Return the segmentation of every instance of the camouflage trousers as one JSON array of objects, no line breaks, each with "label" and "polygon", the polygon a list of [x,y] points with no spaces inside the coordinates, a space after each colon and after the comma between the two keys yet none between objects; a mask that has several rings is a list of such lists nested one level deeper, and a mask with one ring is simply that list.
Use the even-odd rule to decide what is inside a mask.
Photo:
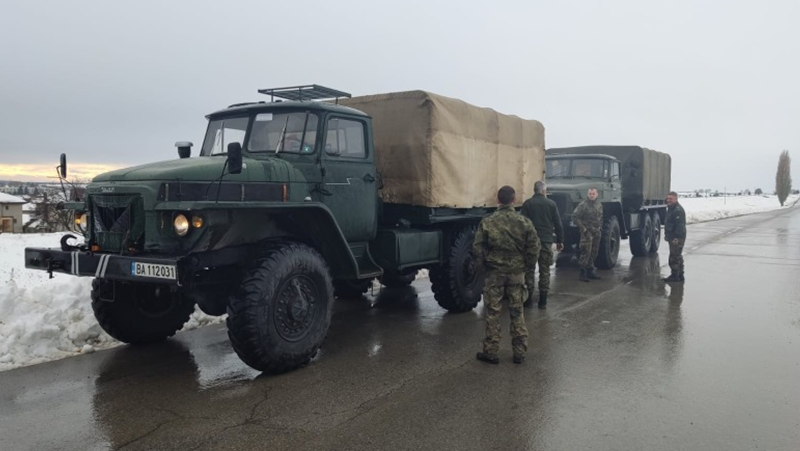
[{"label": "camouflage trousers", "polygon": [[486,335],[483,345],[483,352],[492,355],[497,355],[501,338],[500,316],[503,300],[507,299],[509,304],[510,320],[510,334],[512,338],[512,348],[515,356],[523,356],[527,351],[528,332],[524,321],[523,310],[523,304],[527,297],[527,291],[524,281],[524,274],[505,274],[493,272],[487,272],[483,295],[483,299],[486,311]]},{"label": "camouflage trousers", "polygon": [[669,243],[669,257],[668,261],[670,269],[672,274],[679,275],[684,273],[684,260],[682,254],[683,249],[685,240],[678,240],[678,244],[673,244],[671,240]]},{"label": "camouflage trousers", "polygon": [[[539,273],[538,292],[548,292],[550,284],[550,269],[553,264],[554,258],[553,248],[551,243],[542,243],[537,262]],[[529,295],[533,294],[535,286],[535,267],[532,270],[526,273],[525,281]]]},{"label": "camouflage trousers", "polygon": [[592,269],[594,266],[594,262],[598,254],[601,236],[601,232],[598,228],[597,230],[589,230],[585,233],[581,233],[579,246],[581,253],[579,259],[579,266],[583,269]]}]

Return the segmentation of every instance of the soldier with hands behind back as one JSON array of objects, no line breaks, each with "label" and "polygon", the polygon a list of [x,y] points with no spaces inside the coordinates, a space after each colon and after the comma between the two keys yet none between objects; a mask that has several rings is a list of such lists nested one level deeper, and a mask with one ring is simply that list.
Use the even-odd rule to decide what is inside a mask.
[{"label": "soldier with hands behind back", "polygon": [[[538,308],[545,309],[550,285],[550,269],[554,259],[553,246],[554,234],[557,251],[563,250],[564,234],[557,204],[546,197],[547,191],[546,185],[542,180],[534,183],[534,196],[524,202],[521,210],[521,214],[531,220],[537,232],[541,246],[537,260],[539,267],[539,276],[538,289],[539,293]],[[533,308],[533,296],[535,285],[535,271],[532,267],[530,271],[526,276],[526,283],[529,295],[523,307]]]},{"label": "soldier with hands behind back", "polygon": [[525,273],[533,269],[539,254],[540,242],[533,224],[526,218],[517,213],[512,206],[515,200],[515,190],[509,186],[503,186],[498,192],[499,209],[483,219],[479,225],[474,238],[472,253],[477,270],[485,272],[486,278],[483,298],[486,314],[486,336],[483,343],[483,351],[477,353],[476,359],[493,364],[499,363],[498,353],[501,336],[500,317],[503,300],[508,299],[511,320],[510,333],[512,338],[513,358],[514,363],[523,363],[526,354],[528,334],[523,315],[523,304],[527,297]]}]

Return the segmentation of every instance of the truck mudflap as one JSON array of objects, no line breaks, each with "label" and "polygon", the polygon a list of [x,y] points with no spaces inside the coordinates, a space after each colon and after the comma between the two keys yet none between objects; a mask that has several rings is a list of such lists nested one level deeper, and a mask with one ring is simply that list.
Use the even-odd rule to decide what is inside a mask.
[{"label": "truck mudflap", "polygon": [[25,267],[29,269],[41,270],[49,272],[52,279],[54,272],[67,274],[82,277],[93,277],[98,278],[175,285],[182,285],[179,270],[181,266],[181,259],[172,258],[95,253],[81,250],[66,251],[54,248],[25,248]]}]

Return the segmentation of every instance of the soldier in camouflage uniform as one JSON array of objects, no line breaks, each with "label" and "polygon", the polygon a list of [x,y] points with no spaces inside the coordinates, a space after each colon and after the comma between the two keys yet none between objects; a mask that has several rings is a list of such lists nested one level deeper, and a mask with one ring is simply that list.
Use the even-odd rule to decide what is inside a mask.
[{"label": "soldier in camouflage uniform", "polygon": [[598,253],[602,231],[603,213],[603,208],[601,203],[597,201],[598,193],[597,188],[590,188],[587,192],[588,199],[581,202],[576,208],[573,213],[572,220],[576,224],[580,231],[580,253],[579,264],[581,269],[580,278],[581,281],[587,282],[591,279],[601,279],[595,274],[593,265]]},{"label": "soldier in camouflage uniform", "polygon": [[684,282],[684,264],[682,252],[686,237],[686,219],[684,210],[677,200],[677,193],[671,191],[667,197],[666,201],[668,206],[664,228],[665,239],[669,244],[670,251],[668,260],[672,275],[662,280],[666,282]]},{"label": "soldier in camouflage uniform", "polygon": [[[531,220],[537,232],[541,246],[538,258],[539,272],[539,278],[538,287],[539,293],[538,308],[545,309],[550,285],[550,268],[553,263],[553,244],[554,234],[556,246],[560,252],[563,248],[564,236],[562,224],[556,203],[546,197],[547,190],[544,181],[537,181],[534,185],[534,196],[524,202],[520,213]],[[533,298],[535,275],[535,271],[531,270],[526,276],[526,284],[529,292],[529,296],[523,307],[533,308]]]},{"label": "soldier in camouflage uniform", "polygon": [[499,363],[498,353],[501,336],[500,316],[503,299],[508,299],[511,320],[510,333],[512,338],[513,358],[514,363],[523,363],[527,349],[527,340],[528,334],[523,315],[523,304],[527,297],[525,278],[526,271],[534,267],[540,248],[539,239],[532,223],[526,218],[516,213],[512,206],[515,200],[515,190],[509,186],[503,186],[498,193],[499,209],[481,221],[475,234],[472,252],[476,269],[485,271],[486,278],[483,299],[486,311],[486,337],[483,344],[483,352],[478,352],[476,356],[478,360],[495,364]]}]

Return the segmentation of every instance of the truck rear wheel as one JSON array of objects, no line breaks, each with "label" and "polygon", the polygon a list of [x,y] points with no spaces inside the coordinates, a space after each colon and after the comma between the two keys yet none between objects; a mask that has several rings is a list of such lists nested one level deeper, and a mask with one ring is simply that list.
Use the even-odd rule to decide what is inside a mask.
[{"label": "truck rear wheel", "polygon": [[390,288],[397,288],[410,285],[416,278],[418,270],[409,270],[411,271],[391,272],[385,272],[380,279],[381,284]]},{"label": "truck rear wheel", "polygon": [[652,220],[653,236],[650,248],[650,253],[657,253],[659,249],[661,242],[661,227],[660,216],[658,212],[654,212],[652,216]]},{"label": "truck rear wheel", "polygon": [[629,241],[631,252],[634,256],[641,257],[646,256],[650,251],[652,243],[653,234],[653,230],[651,218],[649,214],[645,213],[643,216],[643,222],[639,230],[632,231]]},{"label": "truck rear wheel", "polygon": [[439,305],[452,313],[462,313],[474,309],[480,301],[484,284],[484,277],[476,269],[470,252],[476,228],[475,226],[468,226],[455,233],[447,260],[441,264],[430,269],[430,278],[434,295]]},{"label": "truck rear wheel", "polygon": [[116,340],[131,344],[141,344],[162,341],[174,335],[188,320],[194,309],[194,303],[180,293],[172,291],[168,286],[156,284],[130,283],[118,282],[102,279],[95,279],[92,283],[91,297],[94,314],[101,328]]},{"label": "truck rear wheel", "polygon": [[618,220],[616,216],[610,216],[604,220],[598,255],[595,261],[595,266],[601,269],[611,269],[616,265],[620,247],[620,228]]},{"label": "truck rear wheel", "polygon": [[247,364],[255,369],[274,374],[286,372],[307,364],[316,353],[325,338],[331,321],[334,292],[328,268],[322,256],[314,249],[304,244],[283,242],[274,245],[263,258],[259,259],[245,275],[238,290],[229,300],[227,324],[230,341],[238,356]]}]

